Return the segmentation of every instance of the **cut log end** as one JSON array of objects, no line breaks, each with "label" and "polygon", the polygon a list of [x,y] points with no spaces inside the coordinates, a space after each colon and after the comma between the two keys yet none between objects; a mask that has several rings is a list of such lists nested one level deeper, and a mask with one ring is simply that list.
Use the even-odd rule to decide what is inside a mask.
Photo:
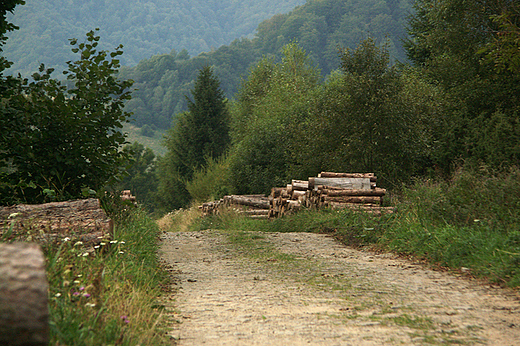
[{"label": "cut log end", "polygon": [[0,345],[48,345],[49,341],[48,283],[46,278],[44,257],[39,245],[28,243],[15,243],[11,244],[0,244]]}]

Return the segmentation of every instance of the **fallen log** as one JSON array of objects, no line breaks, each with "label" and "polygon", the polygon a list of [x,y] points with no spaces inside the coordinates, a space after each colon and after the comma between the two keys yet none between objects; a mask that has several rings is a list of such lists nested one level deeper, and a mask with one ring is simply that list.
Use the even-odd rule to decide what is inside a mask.
[{"label": "fallen log", "polygon": [[374,173],[345,173],[325,172],[321,172],[318,176],[318,177],[323,178],[368,178],[373,182],[377,181],[377,178]]},{"label": "fallen log", "polygon": [[381,197],[377,196],[338,196],[334,197],[328,196],[322,196],[324,202],[328,202],[349,203],[360,203],[364,204],[369,203],[381,203]]},{"label": "fallen log", "polygon": [[323,186],[338,187],[343,189],[347,189],[370,190],[371,188],[371,183],[369,178],[321,178],[317,177],[315,178],[311,177],[313,178],[309,178],[309,188],[312,189],[316,186],[323,185]]},{"label": "fallen log", "polygon": [[308,181],[296,180],[292,180],[291,184],[293,190],[303,191],[307,191],[309,188],[309,183]]},{"label": "fallen log", "polygon": [[24,204],[0,208],[0,232],[4,232],[9,229],[15,235],[28,232],[39,234],[55,234],[59,237],[69,236],[74,234],[95,233],[100,233],[109,237],[111,236],[113,229],[113,223],[102,208],[98,199],[86,199],[79,200],[32,205]]},{"label": "fallen log", "polygon": [[248,206],[257,208],[262,209],[270,209],[270,204],[268,198],[261,194],[262,197],[252,197],[237,195],[230,195],[225,197],[224,195],[223,200],[226,205],[237,205]]},{"label": "fallen log", "polygon": [[371,210],[379,210],[385,212],[390,212],[390,213],[394,211],[394,207],[382,207],[381,205],[377,204],[369,204],[349,203],[329,202],[325,202],[322,206],[337,209],[348,209],[364,211]]},{"label": "fallen log", "polygon": [[256,216],[263,215],[267,215],[269,214],[269,210],[267,209],[257,209],[253,210],[249,210],[241,211],[238,213],[243,214],[249,216]]},{"label": "fallen log", "polygon": [[39,245],[32,243],[16,243],[8,244],[0,243],[0,345],[49,345],[48,285],[45,270],[45,260]]},{"label": "fallen log", "polygon": [[323,194],[331,197],[344,196],[384,196],[386,193],[386,189],[381,189],[379,188],[367,190],[342,189],[325,189],[327,188],[319,190]]}]

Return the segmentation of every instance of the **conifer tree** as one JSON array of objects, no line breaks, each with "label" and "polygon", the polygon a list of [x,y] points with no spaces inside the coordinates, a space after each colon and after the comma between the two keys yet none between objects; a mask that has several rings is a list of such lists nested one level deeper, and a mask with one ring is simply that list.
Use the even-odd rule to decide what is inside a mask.
[{"label": "conifer tree", "polygon": [[[209,65],[200,70],[191,93],[192,99],[187,96],[189,110],[179,115],[173,128],[168,131],[165,142],[168,152],[159,166],[158,176],[160,181],[159,188],[159,196],[164,202],[168,208],[180,208],[190,200],[184,185],[190,181],[194,173],[204,167],[209,159],[215,159],[221,156],[226,150],[230,141],[229,132],[229,115],[224,93],[220,87],[220,82]],[[168,191],[175,186],[176,191]],[[177,196],[172,199],[172,193]]]},{"label": "conifer tree", "polygon": [[185,131],[189,131],[191,135],[186,138],[188,141],[184,146],[187,156],[189,168],[196,170],[205,165],[207,158],[217,158],[223,154],[229,142],[228,113],[224,93],[220,87],[220,82],[213,72],[211,66],[205,66],[200,70],[192,92],[193,100],[187,97],[189,113],[187,117],[188,127]]}]

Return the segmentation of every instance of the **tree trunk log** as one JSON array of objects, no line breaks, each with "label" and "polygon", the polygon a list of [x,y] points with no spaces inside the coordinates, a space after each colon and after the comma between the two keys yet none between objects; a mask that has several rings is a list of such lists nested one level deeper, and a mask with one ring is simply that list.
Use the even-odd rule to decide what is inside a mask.
[{"label": "tree trunk log", "polygon": [[268,198],[262,195],[262,197],[241,196],[239,195],[231,195],[229,196],[224,196],[224,202],[228,205],[237,205],[248,206],[257,208],[262,209],[270,209],[270,204]]},{"label": "tree trunk log", "polygon": [[268,215],[269,211],[268,209],[257,209],[255,210],[251,210],[241,211],[240,214],[244,214],[245,215],[250,216],[257,215],[255,216],[262,215]]},{"label": "tree trunk log", "polygon": [[292,184],[291,182],[292,188],[294,190],[303,191],[307,191],[309,188],[309,183],[308,181],[296,180],[292,180]]},{"label": "tree trunk log", "polygon": [[279,197],[282,193],[282,191],[286,190],[286,188],[280,187],[275,187],[271,189],[271,195],[274,199],[275,198]]},{"label": "tree trunk log", "polygon": [[44,257],[39,245],[28,243],[13,243],[11,244],[0,244],[0,345],[8,345],[12,346],[19,345],[48,345],[49,339],[48,283],[46,278]]},{"label": "tree trunk log", "polygon": [[378,189],[364,190],[360,190],[340,189],[342,190],[336,189],[324,189],[320,190],[321,193],[328,196],[332,197],[343,196],[383,196],[386,194],[386,190],[377,188]]},{"label": "tree trunk log", "polygon": [[337,187],[345,189],[371,190],[371,184],[369,178],[321,178],[309,178],[309,188],[312,189],[316,186],[322,185],[325,186]]},{"label": "tree trunk log", "polygon": [[93,233],[112,234],[113,224],[101,207],[98,199],[87,199],[83,200],[79,200],[32,205],[21,204],[10,207],[6,207],[0,208],[0,232],[12,226],[13,233],[37,231],[33,233],[54,234],[59,237],[74,234]]},{"label": "tree trunk log", "polygon": [[381,203],[381,197],[375,196],[341,196],[337,197],[323,196],[323,201],[326,202],[352,203]]},{"label": "tree trunk log", "polygon": [[306,191],[296,190],[295,189],[292,193],[292,198],[290,199],[296,200],[302,196],[305,196],[306,195]]},{"label": "tree trunk log", "polygon": [[372,180],[374,183],[377,179],[377,178],[374,173],[343,173],[325,172],[321,172],[318,176],[318,177],[323,178],[369,178],[371,182]]}]

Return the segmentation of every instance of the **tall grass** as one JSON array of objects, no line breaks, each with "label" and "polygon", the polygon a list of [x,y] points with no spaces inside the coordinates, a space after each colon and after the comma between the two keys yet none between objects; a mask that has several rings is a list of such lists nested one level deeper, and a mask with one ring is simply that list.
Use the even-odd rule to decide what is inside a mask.
[{"label": "tall grass", "polygon": [[412,187],[405,190],[398,206],[399,211],[389,223],[379,242],[393,251],[418,256],[434,263],[453,268],[467,267],[474,275],[485,277],[493,281],[520,287],[520,170],[514,169],[500,173],[465,168],[457,171],[449,181],[419,181]]},{"label": "tall grass", "polygon": [[157,255],[157,244],[158,226],[142,212],[137,210],[120,219],[112,240],[101,243],[94,252],[88,253],[78,243],[63,242],[57,247],[49,246],[45,251],[48,261],[47,269],[50,287],[51,335],[53,344],[58,345],[157,345],[166,344],[163,318],[157,304],[166,276],[159,266]]},{"label": "tall grass", "polygon": [[269,221],[253,220],[230,213],[203,218],[191,218],[190,225],[183,228],[195,230],[214,228],[272,232],[291,232],[300,231],[329,233],[350,246],[370,246],[425,260],[435,265],[458,269],[465,268],[464,272],[512,287],[520,286],[520,169],[513,168],[506,172],[495,173],[485,169],[466,168],[459,169],[449,180],[421,180],[403,190],[394,202],[397,211],[393,214],[380,217],[344,210],[305,211],[291,216]]}]

